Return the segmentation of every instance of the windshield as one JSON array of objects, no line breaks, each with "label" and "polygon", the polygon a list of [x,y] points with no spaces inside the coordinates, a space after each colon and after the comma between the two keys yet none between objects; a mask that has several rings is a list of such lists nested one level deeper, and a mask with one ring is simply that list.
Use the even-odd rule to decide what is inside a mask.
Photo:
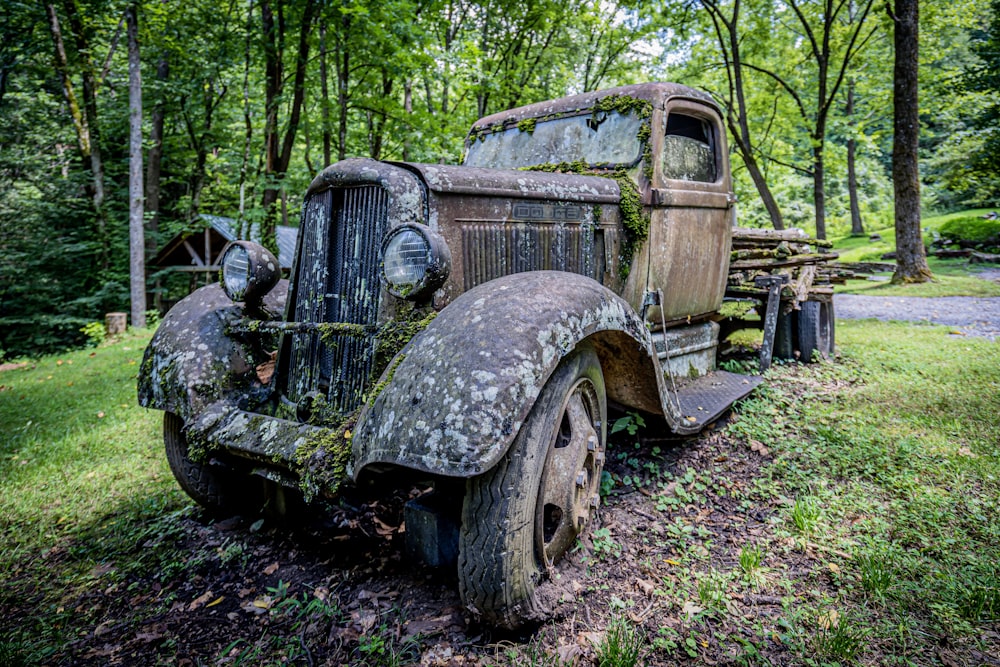
[{"label": "windshield", "polygon": [[466,166],[507,169],[565,162],[584,162],[592,166],[611,167],[632,165],[639,159],[642,146],[638,137],[643,120],[635,115],[600,111],[595,113],[536,121],[532,129],[524,122],[498,132],[487,131],[470,143],[465,161]]}]

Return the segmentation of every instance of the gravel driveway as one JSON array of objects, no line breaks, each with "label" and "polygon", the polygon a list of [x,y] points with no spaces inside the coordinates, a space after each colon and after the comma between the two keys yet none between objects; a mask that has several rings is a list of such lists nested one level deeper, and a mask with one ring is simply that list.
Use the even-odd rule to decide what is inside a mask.
[{"label": "gravel driveway", "polygon": [[836,294],[835,299],[835,316],[840,319],[857,319],[872,318],[883,320],[921,321],[950,326],[964,334],[985,337],[994,341],[1000,338],[1000,297],[940,297],[932,298],[910,297],[887,297],[845,294]]}]

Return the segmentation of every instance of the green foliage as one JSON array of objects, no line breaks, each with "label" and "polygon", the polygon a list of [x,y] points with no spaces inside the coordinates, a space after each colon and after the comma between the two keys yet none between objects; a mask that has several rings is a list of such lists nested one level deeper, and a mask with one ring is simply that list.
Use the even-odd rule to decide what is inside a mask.
[{"label": "green foliage", "polygon": [[87,338],[90,346],[95,347],[104,341],[107,334],[104,322],[96,321],[84,325],[80,330]]},{"label": "green foliage", "polygon": [[609,528],[603,527],[591,531],[591,541],[594,554],[599,559],[616,558],[620,556],[622,551],[622,546],[614,539]]},{"label": "green foliage", "polygon": [[866,644],[866,636],[862,629],[845,616],[836,616],[832,611],[820,617],[821,631],[816,638],[816,647],[820,654],[834,660],[840,660],[851,662],[861,653]]},{"label": "green foliage", "polygon": [[893,584],[896,578],[894,560],[891,554],[883,553],[864,553],[856,556],[855,560],[859,573],[862,587],[867,593],[880,600],[884,599],[885,594]]},{"label": "green foliage", "polygon": [[640,428],[644,428],[646,425],[642,416],[636,412],[629,412],[626,415],[615,420],[610,433],[614,434],[625,430],[629,436],[635,436],[638,432]]},{"label": "green foliage", "polygon": [[744,545],[741,549],[739,556],[739,563],[740,569],[745,579],[754,584],[759,583],[763,559],[762,549],[757,545]]},{"label": "green foliage", "polygon": [[989,248],[995,248],[1000,246],[1000,219],[985,219],[979,216],[966,216],[949,220],[940,227],[939,232],[943,240],[954,244],[963,241]]},{"label": "green foliage", "polygon": [[628,619],[621,616],[613,617],[600,641],[594,646],[598,667],[634,667],[639,663],[646,640],[641,630],[631,623]]},{"label": "green foliage", "polygon": [[812,497],[805,496],[795,499],[791,514],[792,521],[794,526],[798,532],[808,539],[816,530],[820,516],[820,507],[818,501]]}]

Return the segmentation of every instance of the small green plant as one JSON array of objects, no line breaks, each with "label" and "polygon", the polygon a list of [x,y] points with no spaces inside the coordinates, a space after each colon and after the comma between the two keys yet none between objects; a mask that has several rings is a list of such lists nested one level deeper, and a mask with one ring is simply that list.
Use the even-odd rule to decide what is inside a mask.
[{"label": "small green plant", "polygon": [[228,565],[238,563],[242,565],[246,564],[250,556],[243,542],[226,540],[217,550],[221,564]]},{"label": "small green plant", "polygon": [[741,549],[739,557],[739,565],[744,579],[754,587],[759,588],[763,582],[763,570],[762,566],[763,556],[762,551],[758,545],[744,545]]},{"label": "small green plant", "polygon": [[640,428],[644,428],[646,425],[644,419],[639,413],[633,412],[629,412],[624,416],[616,420],[612,427],[611,434],[617,433],[623,430],[627,432],[629,436],[635,436]]},{"label": "small green plant", "polygon": [[816,637],[816,647],[819,653],[831,659],[851,662],[858,656],[865,644],[865,633],[855,625],[851,619],[845,616],[838,616],[832,609],[820,618],[821,631]]},{"label": "small green plant", "polygon": [[603,497],[607,497],[613,490],[616,484],[613,475],[606,470],[602,470],[600,482],[600,495]]},{"label": "small green plant", "polygon": [[652,646],[655,651],[669,655],[673,655],[681,642],[681,638],[679,632],[673,628],[668,626],[664,626],[659,628],[656,635],[652,640]]},{"label": "small green plant", "polygon": [[746,667],[770,667],[773,663],[765,656],[761,653],[756,644],[736,635],[735,639],[741,646],[741,650],[735,657],[736,664]]},{"label": "small green plant", "polygon": [[88,346],[92,347],[96,347],[104,341],[106,337],[106,329],[104,323],[97,321],[92,321],[80,328],[80,332],[84,334],[88,340]]},{"label": "small green plant", "polygon": [[641,653],[646,640],[643,632],[624,617],[616,616],[610,622],[602,639],[595,647],[598,667],[633,667],[639,664]]},{"label": "small green plant", "polygon": [[796,498],[792,511],[792,518],[793,524],[800,534],[807,538],[813,534],[817,527],[820,516],[820,507],[818,501],[814,498],[806,496],[804,497]]},{"label": "small green plant", "polygon": [[855,558],[858,568],[863,589],[870,595],[881,600],[893,583],[895,578],[895,569],[892,557],[886,554],[860,554]]},{"label": "small green plant", "polygon": [[402,625],[402,612],[398,608],[387,612],[379,611],[379,621],[372,629],[359,637],[357,650],[360,660],[359,664],[369,667],[399,667],[412,664],[419,659],[419,644],[415,637],[399,635],[399,629]]},{"label": "small green plant", "polygon": [[593,551],[598,560],[608,557],[616,558],[621,555],[622,548],[620,544],[615,541],[611,534],[610,529],[606,527],[602,527],[593,531],[591,534]]},{"label": "small green plant", "polygon": [[709,572],[699,576],[697,586],[698,598],[705,610],[720,613],[725,612],[729,579],[724,573],[719,572],[713,568]]}]

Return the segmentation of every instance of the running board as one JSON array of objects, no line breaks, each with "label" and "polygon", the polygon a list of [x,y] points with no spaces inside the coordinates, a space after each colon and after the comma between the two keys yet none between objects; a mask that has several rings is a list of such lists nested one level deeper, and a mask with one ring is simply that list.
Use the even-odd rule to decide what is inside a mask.
[{"label": "running board", "polygon": [[746,396],[759,384],[763,381],[763,377],[742,375],[718,370],[692,380],[677,388],[677,396],[681,417],[685,426],[684,431],[689,432],[699,430],[722,414],[736,401]]}]

